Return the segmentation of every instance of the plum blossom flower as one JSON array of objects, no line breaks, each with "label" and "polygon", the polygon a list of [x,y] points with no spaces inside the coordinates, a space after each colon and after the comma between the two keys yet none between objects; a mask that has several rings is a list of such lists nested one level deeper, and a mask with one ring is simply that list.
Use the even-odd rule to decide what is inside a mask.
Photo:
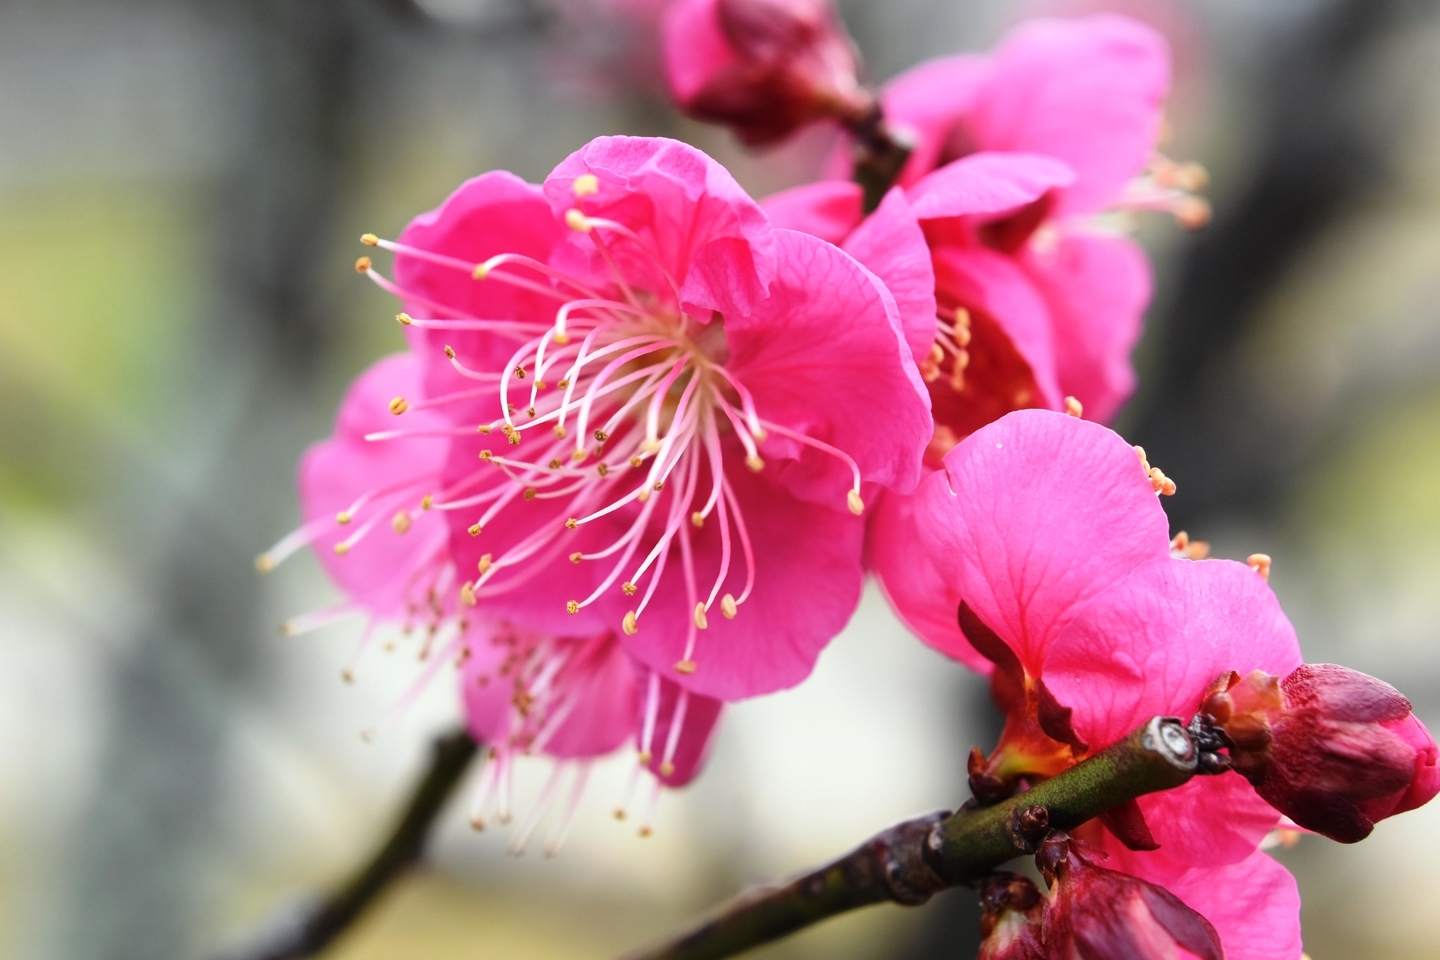
[{"label": "plum blossom flower", "polygon": [[694,118],[728,125],[745,143],[755,146],[780,140],[804,124],[828,117],[857,122],[873,104],[858,82],[855,49],[828,0],[678,0],[666,10],[663,29],[666,66],[672,92],[680,109]]},{"label": "plum blossom flower", "polygon": [[448,519],[461,599],[515,624],[553,636],[583,636],[621,628],[620,641],[638,662],[689,692],[730,701],[799,683],[859,602],[864,483],[904,491],[914,488],[930,429],[927,398],[904,341],[895,299],[876,277],[843,251],[805,234],[777,228],[722,168],[694,148],[668,140],[618,137],[597,139],[562,163],[539,188],[499,172],[468,181],[437,210],[416,219],[395,242],[365,238],[397,255],[393,282],[364,261],[360,269],[405,301],[401,320],[425,364],[424,391],[457,429],[431,508]]}]

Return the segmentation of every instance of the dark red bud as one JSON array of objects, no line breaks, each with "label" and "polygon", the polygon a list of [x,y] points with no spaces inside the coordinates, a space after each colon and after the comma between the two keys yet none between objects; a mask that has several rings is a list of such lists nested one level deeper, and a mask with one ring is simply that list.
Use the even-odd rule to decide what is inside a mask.
[{"label": "dark red bud", "polygon": [[1042,894],[1029,879],[1021,875],[1002,871],[986,877],[980,884],[982,913],[981,928],[983,941],[976,960],[1043,960],[1046,956],[1040,939]]},{"label": "dark red bud", "polygon": [[1088,859],[1065,833],[1057,831],[1046,840],[1035,858],[1052,889],[1043,906],[1041,932],[1045,958],[1105,958],[1109,960],[1143,960],[1172,955],[1176,946],[1203,960],[1222,960],[1223,952],[1218,935],[1209,922],[1164,888],[1136,877],[1097,866]]},{"label": "dark red bud", "polygon": [[854,122],[868,112],[872,101],[859,85],[855,49],[828,0],[682,0],[669,15],[666,38],[671,87],[682,110],[694,118],[729,126],[743,142],[753,146],[780,140],[804,124],[829,117]]},{"label": "dark red bud", "polygon": [[1201,707],[1202,717],[1222,729],[1231,742],[1230,753],[1234,768],[1252,783],[1261,797],[1303,827],[1342,842],[1355,842],[1369,835],[1376,821],[1428,801],[1440,787],[1435,743],[1411,713],[1411,703],[1388,684],[1348,668],[1327,664],[1304,665],[1282,680],[1257,670],[1242,680],[1234,673],[1223,676],[1211,689]]}]

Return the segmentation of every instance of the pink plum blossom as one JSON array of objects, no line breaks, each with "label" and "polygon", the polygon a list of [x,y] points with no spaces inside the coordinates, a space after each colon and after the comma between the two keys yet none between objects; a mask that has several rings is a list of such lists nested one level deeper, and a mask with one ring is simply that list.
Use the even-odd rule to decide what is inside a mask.
[{"label": "pink plum blossom", "polygon": [[726,124],[747,144],[760,145],[782,139],[802,125],[824,118],[860,119],[870,107],[871,100],[858,83],[855,49],[828,0],[677,0],[666,10],[663,27],[664,53],[671,92],[681,110],[699,119]]},{"label": "pink plum blossom", "polygon": [[417,218],[396,242],[366,239],[397,254],[393,283],[365,263],[362,269],[405,301],[402,322],[426,365],[423,390],[457,428],[431,508],[448,518],[462,601],[527,629],[554,636],[586,636],[620,628],[620,641],[639,663],[688,692],[731,701],[799,683],[854,609],[861,585],[863,484],[907,492],[917,483],[931,429],[927,398],[904,338],[897,298],[851,255],[806,234],[777,228],[721,167],[695,149],[670,140],[616,137],[598,139],[563,162],[540,187],[497,172],[469,181],[436,210]]}]

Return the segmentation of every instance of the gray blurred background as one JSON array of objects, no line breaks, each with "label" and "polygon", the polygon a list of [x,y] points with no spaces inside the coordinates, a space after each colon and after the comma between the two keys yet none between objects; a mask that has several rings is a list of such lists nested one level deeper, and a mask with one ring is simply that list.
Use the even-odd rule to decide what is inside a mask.
[{"label": "gray blurred background", "polygon": [[[305,443],[324,435],[348,378],[400,343],[390,302],[351,271],[360,231],[392,235],[469,175],[503,166],[535,181],[592,135],[621,132],[681,136],[717,155],[757,195],[809,178],[827,145],[814,134],[761,158],[743,156],[724,134],[676,119],[659,94],[644,0],[9,0],[0,10],[0,916],[2,949],[24,959],[204,957],[340,877],[382,832],[455,704],[444,682],[373,745],[357,736],[398,696],[413,670],[375,657],[348,687],[337,677],[359,633],[347,625],[287,641],[275,624],[335,597],[308,557],[261,580],[251,559],[295,522],[293,466]],[[1117,9],[1150,19],[1177,47],[1170,155],[1202,161],[1213,173],[1214,224],[1195,236],[1158,217],[1140,227],[1157,265],[1158,293],[1137,358],[1143,387],[1118,426],[1180,485],[1167,504],[1175,523],[1228,557],[1272,553],[1275,585],[1313,661],[1337,660],[1397,684],[1433,728],[1440,723],[1440,100],[1440,10],[1424,0],[885,1],[842,5],[876,81],[931,55],[984,47],[1027,13]],[[442,817],[431,867],[400,884],[331,952],[335,958],[597,958],[636,945],[745,883],[793,871],[842,851],[894,820],[963,800],[963,752],[994,737],[982,684],[910,639],[873,593],[802,689],[732,709],[709,770],[694,788],[664,799],[650,840],[608,817],[624,783],[620,764],[598,771],[570,844],[557,860],[505,857],[503,835],[471,833],[458,803]],[[1280,853],[1304,891],[1307,952],[1316,960],[1415,959],[1439,956],[1440,804],[1387,822],[1357,848],[1312,838]],[[971,958],[976,912],[962,891],[917,910],[877,907],[757,953],[768,958]],[[521,797],[534,795],[547,770],[540,760],[520,772]]]}]

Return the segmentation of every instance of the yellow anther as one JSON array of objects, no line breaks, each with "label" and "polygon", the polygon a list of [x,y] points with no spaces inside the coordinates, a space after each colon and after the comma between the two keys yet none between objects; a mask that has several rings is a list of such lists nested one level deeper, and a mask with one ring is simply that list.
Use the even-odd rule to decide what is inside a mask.
[{"label": "yellow anther", "polygon": [[492,427],[487,424],[479,424],[477,427],[477,432],[483,435],[489,435],[492,431]]},{"label": "yellow anther", "polygon": [[579,522],[577,518],[572,517],[566,519],[565,524],[566,529],[573,530],[577,529]]},{"label": "yellow anther", "polygon": [[628,596],[632,596],[636,594],[638,589],[636,584],[627,581],[622,584],[622,592]]},{"label": "yellow anther", "polygon": [[477,599],[473,585],[467,581],[461,588],[459,593],[462,604],[469,606],[476,606]]},{"label": "yellow anther", "polygon": [[763,460],[757,455],[752,454],[746,457],[745,463],[748,468],[754,472],[759,472],[764,469],[765,464]]},{"label": "yellow anther", "polygon": [[346,525],[352,521],[353,517],[348,511],[341,511],[336,514],[335,519],[337,524]]},{"label": "yellow anther", "polygon": [[634,610],[627,612],[622,621],[622,629],[626,635],[635,636],[638,632],[638,622]]},{"label": "yellow anther", "polygon": [[336,544],[333,549],[334,553],[339,556],[343,556],[347,554],[350,548],[348,543],[342,541]]},{"label": "yellow anther", "polygon": [[847,504],[851,513],[857,516],[862,515],[864,511],[864,503],[858,491],[851,489],[847,495]]},{"label": "yellow anther", "polygon": [[341,671],[340,675],[343,682],[347,684],[353,684],[355,679],[354,673],[350,668],[346,668]]},{"label": "yellow anther", "polygon": [[482,449],[479,454],[479,459],[483,462],[490,462],[493,458],[493,452],[488,449]]},{"label": "yellow anther", "polygon": [[1083,415],[1083,405],[1078,399],[1073,396],[1066,396],[1064,399],[1065,413],[1070,416],[1080,419]]},{"label": "yellow anther", "polygon": [[637,831],[637,836],[642,839],[646,839],[653,835],[653,828],[649,825],[642,825]]},{"label": "yellow anther", "polygon": [[255,566],[258,572],[265,574],[269,573],[275,569],[276,563],[273,557],[267,553],[262,553],[255,558]]},{"label": "yellow anther", "polygon": [[288,620],[281,623],[278,629],[280,634],[285,637],[292,637],[296,635],[296,629],[295,624]]},{"label": "yellow anther", "polygon": [[651,752],[647,750],[643,750],[638,753],[637,759],[640,765],[644,766],[649,764],[653,760],[653,756]]},{"label": "yellow anther", "polygon": [[583,554],[577,551],[570,554],[569,558],[572,563],[578,564],[582,562],[583,558]]},{"label": "yellow anther", "polygon": [[388,407],[390,413],[397,416],[406,412],[409,408],[408,400],[401,396],[396,396],[389,402]]},{"label": "yellow anther", "polygon": [[693,615],[694,623],[698,629],[707,629],[708,623],[705,604],[702,602],[696,604]]},{"label": "yellow anther", "polygon": [[568,600],[566,603],[566,609],[567,613],[573,615],[578,613],[580,608],[578,601],[572,600]]},{"label": "yellow anther", "polygon": [[533,487],[529,488],[526,488],[523,493],[523,498],[527,501],[534,500],[538,493],[538,489]]},{"label": "yellow anther", "polygon": [[679,673],[688,675],[694,673],[698,666],[696,662],[692,660],[681,660],[674,664],[674,669]]},{"label": "yellow anther", "polygon": [[643,488],[636,495],[637,500],[642,503],[648,502],[651,495],[651,490],[648,488]]},{"label": "yellow anther", "polygon": [[608,464],[601,462],[596,465],[597,474],[601,477],[607,476],[609,469]]},{"label": "yellow anther", "polygon": [[526,378],[527,374],[525,368],[522,366],[516,366],[513,372],[515,377],[522,380]]},{"label": "yellow anther", "polygon": [[1133,448],[1137,455],[1142,466],[1148,477],[1150,470],[1150,465],[1145,451],[1143,447],[1139,445],[1134,445]]},{"label": "yellow anther", "polygon": [[[536,381],[534,385],[535,389],[539,390],[543,390],[547,388],[547,383],[543,381]],[[532,412],[531,416],[535,415]]]},{"label": "yellow anther", "polygon": [[614,809],[613,814],[614,819],[618,821],[624,821],[627,815],[625,810],[618,807]]},{"label": "yellow anther", "polygon": [[533,406],[528,406],[526,412],[527,416],[533,419],[537,409]]},{"label": "yellow anther", "polygon": [[491,267],[486,263],[481,263],[476,266],[472,272],[472,279],[479,281],[484,281],[487,277]]},{"label": "yellow anther", "polygon": [[572,208],[565,213],[565,222],[571,229],[580,232],[588,232],[592,229],[587,217],[578,209]]},{"label": "yellow anther", "polygon": [[483,832],[486,827],[486,820],[480,815],[471,816],[470,825],[475,832]]},{"label": "yellow anther", "polygon": [[1261,553],[1257,553],[1249,556],[1246,561],[1247,565],[1253,569],[1264,579],[1268,581],[1272,564],[1272,559],[1269,555]]},{"label": "yellow anther", "polygon": [[594,439],[599,443],[605,443],[609,438],[609,434],[602,430],[594,430],[593,435]]},{"label": "yellow anther", "polygon": [[561,330],[554,333],[551,339],[556,344],[562,346],[567,345],[570,341],[569,334],[565,331]]},{"label": "yellow anther", "polygon": [[971,325],[971,316],[968,310],[963,307],[957,307],[955,311],[953,324],[957,329],[962,328],[968,329]]},{"label": "yellow anther", "polygon": [[641,452],[647,454],[653,454],[658,452],[661,447],[659,440],[648,436],[640,445]]},{"label": "yellow anther", "polygon": [[557,458],[552,458],[548,463],[548,468],[552,470],[559,470],[563,465],[563,461]]},{"label": "yellow anther", "polygon": [[653,485],[654,491],[659,492],[663,490],[664,486],[664,481],[656,481]]},{"label": "yellow anther", "polygon": [[705,518],[702,512],[696,511],[691,514],[691,521],[694,526],[701,529],[704,525]]},{"label": "yellow anther", "polygon": [[571,458],[573,462],[581,462],[586,458],[587,454],[583,449],[577,449],[572,453]]},{"label": "yellow anther", "polygon": [[360,242],[365,245],[373,247],[378,245],[379,241],[378,237],[372,233],[363,233],[360,238]]},{"label": "yellow anther", "polygon": [[572,190],[575,196],[582,197],[596,194],[599,189],[598,177],[590,172],[579,176],[572,182]]},{"label": "yellow anther", "polygon": [[359,257],[355,263],[355,268],[356,272],[363,275],[369,272],[372,266],[372,260],[368,257]]},{"label": "yellow anther", "polygon": [[556,425],[553,429],[554,435],[559,439],[564,439],[568,436],[568,432],[564,426],[560,425]]},{"label": "yellow anther", "polygon": [[403,326],[408,326],[413,323],[413,319],[406,313],[403,312],[396,315],[396,319],[399,324]]},{"label": "yellow anther", "polygon": [[560,380],[557,384],[558,388],[563,390],[568,388],[570,384],[569,378],[565,378]]},{"label": "yellow anther", "polygon": [[971,328],[967,325],[957,325],[953,329],[953,337],[957,345],[962,348],[968,347],[972,340],[973,335]]},{"label": "yellow anther", "polygon": [[721,604],[721,609],[722,613],[726,619],[734,619],[738,611],[736,602],[732,594],[727,593],[722,597]]},{"label": "yellow anther", "polygon": [[1208,224],[1212,216],[1212,209],[1210,204],[1206,199],[1199,197],[1185,197],[1178,201],[1174,209],[1174,214],[1179,223],[1187,229],[1195,230],[1202,228]]},{"label": "yellow anther", "polygon": [[444,345],[444,353],[447,359],[454,360],[456,356],[456,352],[450,345]]},{"label": "yellow anther", "polygon": [[421,505],[421,509],[426,511],[430,510],[433,504],[433,496],[427,494],[422,498]]},{"label": "yellow anther", "polygon": [[673,775],[675,769],[674,764],[668,761],[665,761],[660,764],[659,771],[660,775],[667,777]]},{"label": "yellow anther", "polygon": [[486,574],[491,569],[493,562],[493,554],[487,553],[482,555],[477,564],[478,572],[482,575]]},{"label": "yellow anther", "polygon": [[641,466],[643,462],[643,458],[638,455],[632,455],[629,461],[630,465],[637,468]]},{"label": "yellow anther", "polygon": [[411,528],[412,522],[409,512],[401,511],[396,513],[392,520],[391,526],[395,533],[400,534],[404,534]]},{"label": "yellow anther", "polygon": [[477,522],[469,527],[467,531],[471,537],[479,536],[482,531],[482,527],[481,524]]}]

